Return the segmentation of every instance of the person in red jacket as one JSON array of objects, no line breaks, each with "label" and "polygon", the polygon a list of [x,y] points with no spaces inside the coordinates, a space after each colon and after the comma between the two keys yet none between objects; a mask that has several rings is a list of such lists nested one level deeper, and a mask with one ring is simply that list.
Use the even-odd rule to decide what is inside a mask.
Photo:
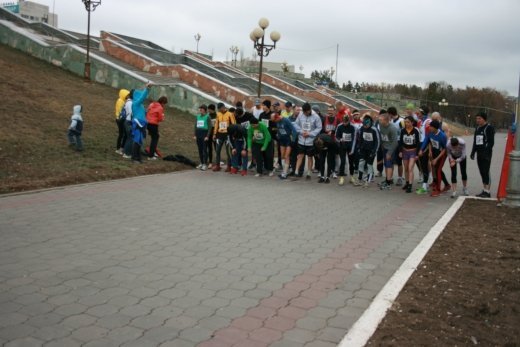
[{"label": "person in red jacket", "polygon": [[162,96],[156,102],[152,102],[149,106],[147,111],[146,118],[148,123],[147,126],[148,132],[151,138],[151,141],[148,154],[148,160],[155,160],[157,159],[155,155],[158,143],[159,137],[158,124],[164,120],[164,108],[168,101],[166,97]]}]

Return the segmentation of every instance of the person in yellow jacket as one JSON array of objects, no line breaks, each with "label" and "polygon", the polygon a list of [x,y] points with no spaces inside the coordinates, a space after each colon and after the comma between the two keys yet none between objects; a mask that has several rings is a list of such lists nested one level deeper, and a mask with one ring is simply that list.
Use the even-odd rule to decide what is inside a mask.
[{"label": "person in yellow jacket", "polygon": [[[223,103],[218,103],[217,108],[218,110],[215,123],[213,138],[216,144],[216,161],[213,167],[213,171],[220,171],[221,169],[220,165],[221,159],[221,149],[226,143],[228,135],[227,128],[232,124],[236,124],[236,120],[233,114],[229,112]],[[226,172],[230,171],[230,164],[231,156],[228,145],[226,146],[227,164]]]},{"label": "person in yellow jacket", "polygon": [[122,155],[124,154],[124,149],[126,140],[125,125],[125,117],[121,117],[121,112],[125,104],[127,98],[130,92],[124,88],[119,91],[119,97],[115,104],[115,118],[116,124],[118,128],[118,135],[116,143],[116,153]]}]

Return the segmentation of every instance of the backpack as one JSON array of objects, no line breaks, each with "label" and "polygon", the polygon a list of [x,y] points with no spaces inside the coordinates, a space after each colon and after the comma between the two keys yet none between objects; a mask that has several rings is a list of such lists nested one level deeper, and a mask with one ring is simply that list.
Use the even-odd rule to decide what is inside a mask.
[{"label": "backpack", "polygon": [[126,104],[122,106],[122,108],[119,115],[118,121],[123,122],[125,121],[127,117]]}]

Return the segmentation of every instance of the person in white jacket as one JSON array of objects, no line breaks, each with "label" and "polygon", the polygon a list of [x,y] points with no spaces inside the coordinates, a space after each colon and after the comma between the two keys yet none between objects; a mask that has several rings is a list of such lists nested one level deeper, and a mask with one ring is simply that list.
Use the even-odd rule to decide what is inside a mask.
[{"label": "person in white jacket", "polygon": [[71,147],[75,147],[76,151],[83,151],[83,145],[81,137],[83,128],[83,121],[81,113],[82,109],[82,105],[75,105],[73,108],[73,114],[71,117],[71,122],[69,126],[67,134],[69,145]]},{"label": "person in white jacket", "polygon": [[321,131],[322,129],[322,123],[320,118],[317,113],[312,110],[309,103],[302,104],[302,111],[297,118],[293,125],[298,135],[298,140],[297,149],[298,153],[295,171],[298,177],[302,177],[299,170],[303,162],[304,157],[307,156],[308,169],[306,175],[307,180],[311,180],[311,171],[313,166],[314,146],[314,140]]}]

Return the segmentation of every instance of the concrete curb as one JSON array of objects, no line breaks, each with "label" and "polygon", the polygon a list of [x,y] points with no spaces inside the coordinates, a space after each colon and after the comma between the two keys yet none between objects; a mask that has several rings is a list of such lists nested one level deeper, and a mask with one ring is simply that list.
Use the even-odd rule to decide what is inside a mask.
[{"label": "concrete curb", "polygon": [[373,334],[402,289],[406,283],[438,237],[463,204],[465,200],[472,197],[460,196],[431,229],[380,291],[373,301],[344,337],[337,347],[364,347]]}]

